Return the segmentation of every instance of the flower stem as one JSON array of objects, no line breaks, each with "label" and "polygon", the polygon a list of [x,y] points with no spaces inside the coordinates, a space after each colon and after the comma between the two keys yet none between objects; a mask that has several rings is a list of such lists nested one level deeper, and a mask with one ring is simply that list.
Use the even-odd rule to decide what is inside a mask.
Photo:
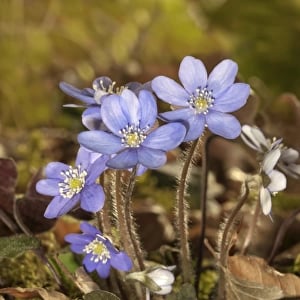
[{"label": "flower stem", "polygon": [[132,213],[132,209],[131,205],[132,201],[132,195],[136,179],[137,166],[136,168],[135,166],[132,170],[129,180],[126,193],[124,198],[125,204],[124,209],[125,215],[125,219],[127,223],[128,233],[129,231],[130,240],[133,246],[136,257],[138,261],[139,268],[139,272],[145,268],[143,258],[143,254],[141,248],[140,242],[138,236],[136,232],[136,228],[134,219]]},{"label": "flower stem", "polygon": [[261,202],[257,201],[255,206],[255,210],[253,216],[252,216],[250,225],[245,239],[242,247],[241,252],[240,254],[243,255],[245,254],[248,248],[253,236],[254,232],[255,225],[257,224],[257,220],[259,215],[260,207],[260,203]]},{"label": "flower stem", "polygon": [[183,154],[185,160],[184,161],[181,173],[178,184],[176,202],[176,213],[178,236],[180,251],[180,262],[182,273],[183,279],[183,283],[192,283],[192,272],[190,252],[188,237],[188,205],[185,198],[187,186],[188,186],[188,179],[191,165],[194,155],[196,151],[199,139],[194,141],[193,141],[190,147],[187,151],[187,155]]}]

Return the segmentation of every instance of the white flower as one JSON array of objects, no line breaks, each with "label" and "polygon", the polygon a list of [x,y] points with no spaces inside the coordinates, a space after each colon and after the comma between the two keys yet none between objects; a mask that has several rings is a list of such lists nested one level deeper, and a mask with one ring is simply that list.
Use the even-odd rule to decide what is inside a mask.
[{"label": "white flower", "polygon": [[274,169],[280,157],[281,153],[280,149],[274,149],[266,154],[262,163],[261,173],[262,183],[260,190],[260,201],[263,213],[266,215],[270,215],[272,204],[271,200],[271,196],[276,194],[276,193],[285,189],[286,187],[286,178],[284,174]]},{"label": "white flower", "polygon": [[155,294],[164,295],[169,294],[172,290],[172,283],[173,285],[175,279],[174,274],[170,271],[175,268],[173,267],[159,267],[150,272],[146,275],[152,279],[161,289],[158,291],[154,291]]},{"label": "white flower", "polygon": [[281,151],[281,155],[280,159],[278,163],[278,168],[285,173],[290,176],[296,179],[300,177],[300,164],[296,164],[295,162],[297,161],[299,157],[299,153],[295,149],[291,148],[284,147]]}]

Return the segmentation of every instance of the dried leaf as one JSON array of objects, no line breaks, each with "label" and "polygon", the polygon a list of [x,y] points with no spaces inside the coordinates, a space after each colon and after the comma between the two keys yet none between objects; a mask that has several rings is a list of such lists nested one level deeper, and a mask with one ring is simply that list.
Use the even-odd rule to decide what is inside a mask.
[{"label": "dried leaf", "polygon": [[100,290],[99,286],[97,285],[85,271],[83,267],[81,267],[76,270],[75,275],[76,280],[75,283],[80,290],[85,294],[90,293],[97,290]]},{"label": "dried leaf", "polygon": [[228,269],[225,274],[227,285],[227,295],[228,299],[240,299],[244,300],[249,299],[259,299],[264,300],[279,299],[282,297],[292,297],[296,296],[300,297],[300,278],[292,274],[283,274],[277,271],[273,268],[267,265],[266,261],[261,258],[252,256],[247,256],[235,255],[237,256],[228,257],[227,263]]},{"label": "dried leaf", "polygon": [[6,288],[0,289],[0,293],[2,294],[6,294],[22,299],[31,299],[35,297],[39,297],[44,300],[68,300],[69,298],[63,294],[55,291],[47,291],[46,289],[40,288],[25,288],[17,287],[15,288]]},{"label": "dried leaf", "polygon": [[94,291],[85,295],[84,298],[86,300],[120,300],[120,298],[113,294],[109,292],[101,290],[97,291]]}]

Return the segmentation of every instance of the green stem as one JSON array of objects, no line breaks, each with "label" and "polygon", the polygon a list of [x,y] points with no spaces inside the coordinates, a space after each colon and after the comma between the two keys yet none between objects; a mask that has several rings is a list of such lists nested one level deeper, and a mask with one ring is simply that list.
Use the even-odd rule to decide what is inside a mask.
[{"label": "green stem", "polygon": [[189,246],[188,235],[188,205],[185,198],[187,186],[188,186],[188,177],[193,157],[198,144],[199,139],[192,142],[192,143],[185,158],[180,176],[177,190],[176,205],[177,208],[176,213],[178,235],[180,251],[180,262],[182,273],[184,283],[192,283],[192,272],[190,252]]}]

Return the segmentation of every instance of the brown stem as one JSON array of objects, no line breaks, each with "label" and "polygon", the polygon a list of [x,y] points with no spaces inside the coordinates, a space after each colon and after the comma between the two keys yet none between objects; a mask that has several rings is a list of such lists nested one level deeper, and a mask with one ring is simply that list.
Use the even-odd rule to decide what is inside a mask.
[{"label": "brown stem", "polygon": [[188,205],[185,198],[187,186],[188,186],[188,177],[193,157],[198,144],[199,139],[192,142],[189,149],[184,161],[181,173],[178,184],[176,202],[176,208],[177,206],[176,214],[178,235],[180,251],[180,264],[184,283],[192,283],[192,272],[190,252],[188,237]]}]

